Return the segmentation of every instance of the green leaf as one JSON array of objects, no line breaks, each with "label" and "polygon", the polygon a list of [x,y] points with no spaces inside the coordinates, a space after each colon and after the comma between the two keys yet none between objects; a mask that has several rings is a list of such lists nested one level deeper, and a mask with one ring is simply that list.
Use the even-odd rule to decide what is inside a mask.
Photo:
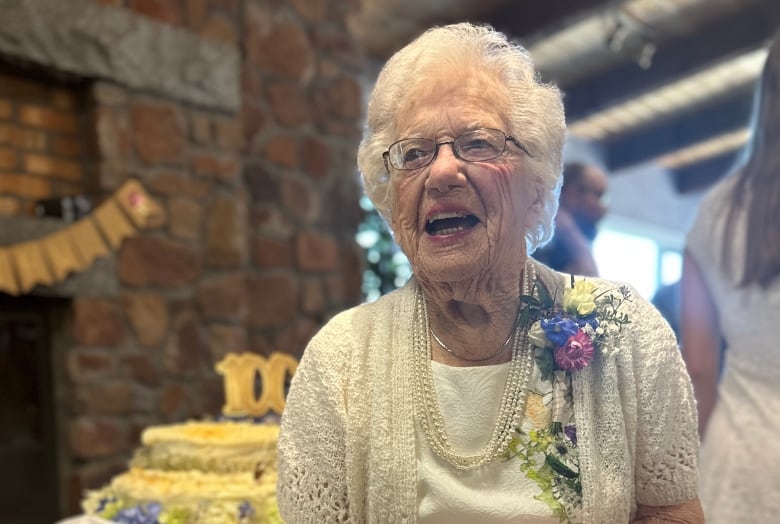
[{"label": "green leaf", "polygon": [[519,325],[528,327],[529,325],[530,312],[528,308],[523,308],[520,313],[518,320]]},{"label": "green leaf", "polygon": [[545,490],[544,492],[534,497],[535,499],[540,501],[548,505],[552,511],[555,517],[562,521],[568,521],[568,516],[563,505],[559,501],[555,499],[551,492]]},{"label": "green leaf", "polygon": [[569,479],[576,478],[578,474],[569,468],[555,456],[547,454],[545,460],[548,465],[557,473]]},{"label": "green leaf", "polygon": [[537,351],[534,357],[537,365],[539,367],[541,374],[541,378],[544,382],[552,379],[553,373],[554,360],[552,351],[545,348],[541,351]]},{"label": "green leaf", "polygon": [[564,482],[568,487],[580,496],[582,495],[582,489],[581,482],[579,477],[572,479],[565,479]]},{"label": "green leaf", "polygon": [[521,303],[526,305],[529,308],[534,309],[538,309],[542,307],[542,303],[536,298],[532,296],[526,295],[521,295],[520,298]]},{"label": "green leaf", "polygon": [[539,302],[543,308],[548,309],[554,307],[554,301],[552,297],[546,287],[542,284],[537,286],[537,292],[539,296]]}]

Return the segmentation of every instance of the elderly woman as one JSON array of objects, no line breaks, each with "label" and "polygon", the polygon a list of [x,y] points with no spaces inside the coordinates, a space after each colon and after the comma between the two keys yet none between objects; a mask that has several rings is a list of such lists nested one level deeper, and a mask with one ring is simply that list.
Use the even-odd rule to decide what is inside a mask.
[{"label": "elderly woman", "polygon": [[539,523],[702,522],[696,491],[697,431],[691,386],[670,328],[651,305],[618,284],[563,275],[530,260],[528,253],[549,239],[558,196],[565,128],[560,91],[539,82],[527,53],[491,28],[462,24],[431,29],[391,58],[380,73],[369,104],[367,129],[358,154],[367,194],[388,221],[415,274],[404,288],[336,316],[310,341],[293,381],[283,417],[279,448],[278,501],[282,517],[289,522],[532,522]]}]

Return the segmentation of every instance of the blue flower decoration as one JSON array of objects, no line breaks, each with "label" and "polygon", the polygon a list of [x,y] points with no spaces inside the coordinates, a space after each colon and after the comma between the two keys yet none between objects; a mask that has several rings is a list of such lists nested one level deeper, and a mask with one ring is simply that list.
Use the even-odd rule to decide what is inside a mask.
[{"label": "blue flower decoration", "polygon": [[574,320],[567,318],[562,318],[559,314],[550,319],[541,319],[540,325],[549,340],[557,347],[563,346],[570,337],[575,335],[579,331],[580,327]]},{"label": "blue flower decoration", "polygon": [[582,317],[577,317],[573,320],[578,324],[579,328],[582,328],[588,325],[594,330],[598,327],[599,323],[599,319],[597,317],[598,313],[599,312],[595,311],[589,315]]},{"label": "blue flower decoration", "polygon": [[114,518],[115,521],[122,524],[158,524],[158,517],[162,509],[159,503],[150,503],[144,507],[140,505],[120,510]]},{"label": "blue flower decoration", "polygon": [[117,514],[114,518],[115,521],[122,524],[145,524],[144,520],[144,516],[139,506],[134,506],[134,507],[122,509]]},{"label": "blue flower decoration", "polygon": [[242,520],[250,518],[255,514],[255,511],[251,504],[247,501],[241,503],[238,509],[239,515],[239,520]]},{"label": "blue flower decoration", "polygon": [[145,509],[146,513],[157,518],[160,514],[162,512],[162,508],[161,504],[156,502],[152,502],[147,505]]}]

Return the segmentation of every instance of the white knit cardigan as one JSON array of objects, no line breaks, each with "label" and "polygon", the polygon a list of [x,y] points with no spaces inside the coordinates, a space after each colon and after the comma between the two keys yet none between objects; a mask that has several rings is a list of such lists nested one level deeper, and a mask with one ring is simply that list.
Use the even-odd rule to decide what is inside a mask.
[{"label": "white knit cardigan", "polygon": [[[337,522],[408,523],[417,521],[417,486],[413,397],[412,332],[416,284],[413,279],[404,287],[370,304],[359,305],[332,318],[309,343],[294,377],[281,423],[277,495],[281,516],[288,523],[333,523]],[[691,385],[671,330],[653,306],[633,292],[632,300],[624,305],[631,322],[605,354],[596,354],[589,366],[573,374],[574,405],[583,495],[583,521],[587,523],[628,523],[638,505],[667,506],[696,498],[698,440],[696,414]],[[539,278],[554,296],[559,296],[569,277],[538,265]],[[619,284],[593,278],[603,290]]]}]

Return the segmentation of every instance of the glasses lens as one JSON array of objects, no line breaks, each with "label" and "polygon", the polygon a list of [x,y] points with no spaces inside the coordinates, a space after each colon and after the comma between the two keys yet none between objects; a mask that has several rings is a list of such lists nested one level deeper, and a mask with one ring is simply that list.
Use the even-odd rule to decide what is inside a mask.
[{"label": "glasses lens", "polygon": [[506,138],[504,133],[498,130],[488,129],[478,129],[463,134],[456,139],[453,145],[460,157],[467,161],[486,161],[497,157],[504,152],[506,144]]},{"label": "glasses lens", "polygon": [[420,138],[411,138],[398,141],[389,147],[389,159],[392,166],[397,169],[406,170],[418,169],[428,164],[434,156],[435,147],[435,143],[431,140]]}]

